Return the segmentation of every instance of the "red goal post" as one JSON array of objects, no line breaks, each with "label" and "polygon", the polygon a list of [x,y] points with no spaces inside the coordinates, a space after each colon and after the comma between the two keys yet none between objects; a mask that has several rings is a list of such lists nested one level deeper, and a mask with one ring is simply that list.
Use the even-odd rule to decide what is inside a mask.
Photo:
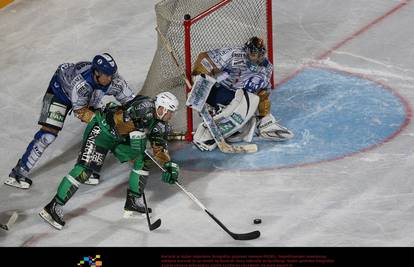
[{"label": "red goal post", "polygon": [[[157,27],[170,42],[179,61],[185,69],[187,78],[191,80],[191,72],[192,64],[200,52],[225,47],[242,46],[251,36],[258,36],[264,39],[267,45],[267,56],[273,64],[272,8],[272,0],[163,0],[156,4],[155,8],[157,20]],[[158,38],[158,43],[156,52],[145,81],[141,94],[153,96],[162,91],[169,91],[176,95],[180,102],[180,107],[172,121],[174,132],[173,138],[191,141],[195,124],[201,121],[190,108],[185,107],[185,102],[189,91],[184,82],[170,56]],[[272,75],[272,85],[274,88],[274,79]]]}]

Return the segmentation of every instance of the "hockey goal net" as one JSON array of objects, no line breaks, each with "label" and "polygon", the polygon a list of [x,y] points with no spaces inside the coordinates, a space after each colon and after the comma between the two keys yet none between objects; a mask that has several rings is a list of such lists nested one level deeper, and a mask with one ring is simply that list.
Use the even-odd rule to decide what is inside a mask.
[{"label": "hockey goal net", "polygon": [[[190,79],[191,66],[200,52],[225,47],[242,46],[251,36],[258,36],[263,38],[267,44],[269,61],[273,62],[271,0],[163,0],[156,4],[155,8],[158,28],[169,41],[179,62],[186,71],[186,76]],[[193,126],[200,121],[198,115],[193,114],[192,110],[185,106],[186,97],[189,90],[186,86],[180,73],[167,50],[163,46],[158,36],[158,43],[156,52],[145,81],[141,94],[153,96],[163,91],[169,91],[176,95],[180,102],[180,108],[171,123],[173,127],[174,135],[178,139],[192,140]]]}]

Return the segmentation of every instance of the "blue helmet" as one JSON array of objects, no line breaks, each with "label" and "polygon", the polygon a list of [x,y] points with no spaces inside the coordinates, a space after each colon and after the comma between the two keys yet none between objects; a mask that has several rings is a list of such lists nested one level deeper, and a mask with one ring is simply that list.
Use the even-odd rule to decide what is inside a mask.
[{"label": "blue helmet", "polygon": [[105,74],[106,75],[110,76],[114,75],[117,71],[117,65],[115,61],[110,54],[106,53],[100,55],[96,55],[93,59],[92,64],[92,68],[97,71]]}]

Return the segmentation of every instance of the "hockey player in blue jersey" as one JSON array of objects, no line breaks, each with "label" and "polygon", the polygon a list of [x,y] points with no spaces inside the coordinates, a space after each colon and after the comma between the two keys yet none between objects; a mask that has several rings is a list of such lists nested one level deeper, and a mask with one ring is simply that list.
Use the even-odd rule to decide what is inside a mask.
[{"label": "hockey player in blue jersey", "polygon": [[[263,40],[257,37],[252,37],[242,46],[217,49],[200,53],[194,65],[192,73],[193,77],[199,75],[207,75],[213,77],[216,81],[210,92],[206,102],[211,109],[214,116],[214,120],[223,122],[218,126],[227,130],[223,135],[229,143],[241,141],[251,142],[254,134],[264,139],[275,141],[284,141],[294,137],[292,132],[279,124],[271,113],[271,103],[269,98],[271,91],[271,86],[270,82],[273,66],[266,57],[266,49]],[[202,122],[198,127],[194,137],[194,143],[201,151],[209,151],[214,149],[216,145],[207,127]],[[258,103],[255,107],[252,103]]]},{"label": "hockey player in blue jersey", "polygon": [[[27,189],[31,186],[32,182],[28,175],[48,146],[54,142],[58,134],[62,129],[67,115],[72,110],[75,116],[83,122],[87,123],[91,121],[95,115],[95,110],[100,108],[102,98],[106,95],[112,95],[119,102],[123,105],[134,99],[135,95],[124,79],[117,72],[117,65],[111,54],[105,53],[104,54],[96,55],[91,62],[66,63],[59,65],[51,80],[44,96],[40,117],[38,123],[42,127],[35,134],[33,139],[29,144],[26,150],[10,173],[8,178],[4,183],[18,188]],[[96,184],[99,182],[99,174],[95,174],[87,183]]]}]

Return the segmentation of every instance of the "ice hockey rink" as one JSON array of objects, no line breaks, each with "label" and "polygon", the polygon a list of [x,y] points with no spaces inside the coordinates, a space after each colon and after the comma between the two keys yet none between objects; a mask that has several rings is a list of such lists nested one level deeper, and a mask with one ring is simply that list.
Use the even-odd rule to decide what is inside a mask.
[{"label": "ice hockey rink", "polygon": [[[15,210],[20,215],[10,231],[0,230],[0,246],[23,247],[89,246],[186,247],[273,247],[414,246],[414,128],[412,120],[412,104],[414,100],[414,1],[380,0],[273,0],[273,23],[276,87],[272,95],[272,111],[281,122],[295,133],[295,138],[284,143],[270,143],[255,139],[260,151],[250,155],[226,155],[219,152],[203,153],[186,143],[171,143],[171,154],[182,167],[180,182],[232,231],[238,233],[260,230],[260,238],[249,241],[235,241],[176,186],[162,183],[159,170],[153,168],[146,190],[148,204],[154,211],[152,222],[161,217],[161,227],[150,232],[145,219],[126,219],[122,218],[129,173],[129,164],[120,165],[111,154],[102,171],[103,182],[97,186],[83,185],[64,208],[66,224],[62,231],[55,230],[37,215],[54,195],[61,180],[75,164],[85,126],[71,115],[58,139],[48,149],[32,172],[33,186],[27,191],[11,188],[2,184],[35,133],[43,95],[52,75],[59,64],[93,59],[94,54],[109,52],[116,59],[120,72],[137,92],[142,86],[156,48],[154,1],[64,0],[17,0],[0,10],[0,105],[1,109],[0,218],[3,222]],[[252,224],[255,218],[261,218],[262,224]]]}]

